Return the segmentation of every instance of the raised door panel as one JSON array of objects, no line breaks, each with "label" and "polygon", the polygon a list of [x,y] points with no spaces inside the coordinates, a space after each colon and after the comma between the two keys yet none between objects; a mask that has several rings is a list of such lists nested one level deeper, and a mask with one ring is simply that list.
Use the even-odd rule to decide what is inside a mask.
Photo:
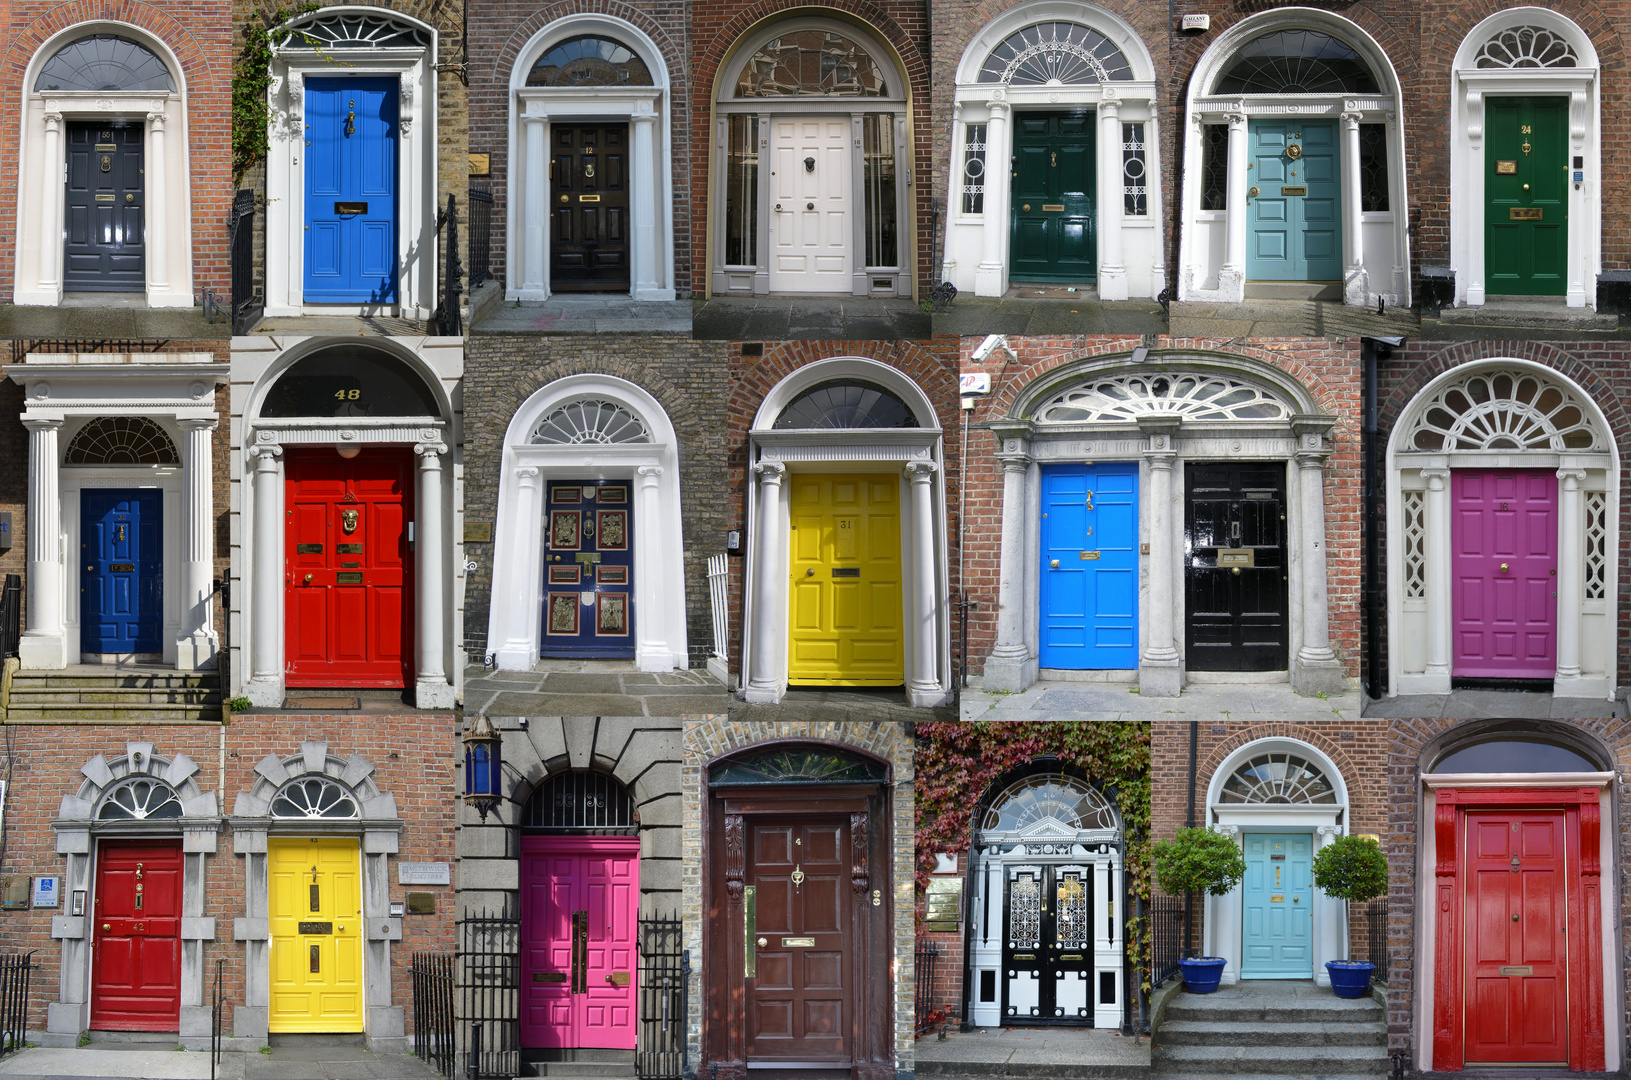
[{"label": "raised door panel", "polygon": [[546,486],[546,565],[541,654],[553,657],[633,658],[634,652],[634,516],[628,483],[590,480],[552,480]]},{"label": "raised door panel", "polygon": [[163,597],[163,496],[158,489],[83,489],[80,497],[82,566],[80,615],[82,652],[96,654],[158,653],[162,651]]},{"label": "raised door panel", "polygon": [[792,478],[789,547],[789,681],[815,685],[898,685],[904,681],[903,591],[901,574],[899,480],[890,475],[831,476],[803,473]]},{"label": "raised door panel", "polygon": [[1044,668],[1085,669],[1131,669],[1137,664],[1138,545],[1137,466],[1116,464],[1101,466],[1051,466],[1044,470],[1042,483],[1041,664]]},{"label": "raised door panel", "polygon": [[1288,665],[1289,619],[1285,466],[1278,463],[1191,463],[1185,466],[1185,576],[1186,666],[1192,670],[1251,671],[1284,670]]},{"label": "raised door panel", "polygon": [[1248,151],[1249,161],[1247,203],[1247,277],[1256,281],[1329,281],[1341,278],[1340,162],[1336,124],[1328,121],[1281,121],[1252,119],[1248,125]]},{"label": "raised door panel", "polygon": [[268,910],[270,930],[270,989],[269,1030],[274,1033],[349,1033],[363,1030],[363,960],[360,850],[358,840],[347,838],[275,838],[268,841]]},{"label": "raised door panel", "polygon": [[69,291],[139,291],[145,288],[145,243],[144,134],[142,124],[123,121],[67,122],[65,155],[64,288]]},{"label": "raised door panel", "polygon": [[1556,476],[1552,470],[1457,470],[1453,475],[1451,529],[1454,674],[1462,676],[1548,678],[1555,672],[1557,532]]},{"label": "raised door panel", "polygon": [[1017,280],[1080,282],[1096,281],[1096,129],[1092,112],[1064,113],[1016,113],[1011,194],[1010,276]]},{"label": "raised door panel", "polygon": [[551,237],[551,290],[626,292],[630,286],[628,153],[628,124],[552,124],[551,201],[555,225]]}]

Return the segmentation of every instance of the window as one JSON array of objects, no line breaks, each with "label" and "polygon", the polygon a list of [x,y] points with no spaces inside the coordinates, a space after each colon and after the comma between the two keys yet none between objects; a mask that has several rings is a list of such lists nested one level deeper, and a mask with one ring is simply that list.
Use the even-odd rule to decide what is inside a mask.
[{"label": "window", "polygon": [[1228,208],[1228,127],[1223,124],[1206,124],[1202,130],[1201,165],[1201,209],[1222,211]]},{"label": "window", "polygon": [[1264,35],[1242,47],[1212,92],[1218,94],[1250,94],[1379,93],[1379,84],[1367,64],[1350,45],[1329,35],[1311,30],[1283,30]]},{"label": "window", "polygon": [[743,68],[737,84],[736,98],[754,98],[800,96],[833,97],[880,97],[888,94],[881,69],[859,44],[833,31],[810,29],[784,34],[766,43],[756,51]]},{"label": "window", "polygon": [[987,125],[983,123],[972,123],[965,126],[965,141],[964,145],[962,214],[983,214]]},{"label": "window", "polygon": [[1306,758],[1296,753],[1276,751],[1257,755],[1235,769],[1223,786],[1218,802],[1232,804],[1337,804],[1336,791],[1321,769]]},{"label": "window", "polygon": [[1177,415],[1188,421],[1290,420],[1293,411],[1283,402],[1257,386],[1220,375],[1181,372],[1170,374],[1128,374],[1108,376],[1061,391],[1035,408],[1035,419],[1040,423],[1069,423],[1135,421],[1140,417],[1154,414]]},{"label": "window", "polygon": [[1607,506],[1606,493],[1601,491],[1587,491],[1585,495],[1585,509],[1586,525],[1585,534],[1586,548],[1584,574],[1584,597],[1589,600],[1600,600],[1606,597],[1608,563],[1606,542],[1607,536]]},{"label": "window", "polygon": [[1549,741],[1533,738],[1493,737],[1451,750],[1434,765],[1430,772],[1460,774],[1477,773],[1597,772],[1605,770],[1575,750]]},{"label": "window", "polygon": [[339,782],[327,777],[309,777],[293,781],[278,792],[271,803],[271,817],[281,819],[354,819],[360,816],[356,802]]},{"label": "window", "polygon": [[918,424],[911,411],[901,399],[888,391],[871,384],[835,381],[817,385],[796,397],[781,413],[771,427],[778,429],[916,428]]},{"label": "window", "polygon": [[1005,39],[988,56],[978,76],[978,82],[1018,85],[1047,85],[1053,83],[1069,85],[1100,84],[1112,81],[1129,81],[1134,77],[1129,64],[1119,49],[1100,33],[1087,27],[1072,23],[1050,22],[1029,26]]},{"label": "window", "polygon": [[1458,450],[1600,450],[1605,443],[1581,401],[1569,389],[1545,376],[1497,371],[1470,374],[1442,386],[1420,410],[1404,446],[1410,451],[1435,452]]},{"label": "window", "polygon": [[114,35],[96,35],[79,39],[59,49],[42,67],[34,88],[36,92],[55,91],[156,91],[175,92],[176,86],[168,68],[154,52],[130,39]]},{"label": "window", "polygon": [[1124,123],[1122,127],[1123,133],[1123,176],[1124,214],[1131,216],[1147,216],[1147,188],[1146,149],[1143,123]]},{"label": "window", "polygon": [[865,266],[878,268],[893,267],[898,264],[897,191],[895,144],[895,116],[884,113],[868,113],[863,118],[863,189],[865,220]]},{"label": "window", "polygon": [[728,266],[755,266],[757,262],[756,251],[759,175],[758,170],[759,117],[746,115],[731,115],[728,119],[728,136],[726,166],[725,261]]},{"label": "window", "polygon": [[597,399],[581,399],[560,405],[539,421],[534,428],[529,441],[534,444],[618,444],[649,443],[651,439],[642,421],[618,403]]},{"label": "window", "polygon": [[1578,58],[1574,49],[1563,39],[1548,29],[1532,26],[1522,26],[1501,31],[1480,49],[1475,59],[1475,65],[1481,69],[1548,68],[1572,68],[1578,66]]},{"label": "window", "polygon": [[178,465],[180,460],[175,444],[168,434],[154,422],[144,417],[132,416],[97,418],[80,429],[69,443],[64,459],[65,465]]},{"label": "window", "polygon": [[1106,798],[1084,780],[1057,772],[1026,777],[1004,790],[984,813],[980,827],[983,832],[1007,832],[1020,830],[1043,820],[1056,820],[1072,830],[1115,830],[1118,826],[1115,812]]},{"label": "window", "polygon": [[97,815],[100,820],[159,820],[180,818],[184,813],[177,794],[169,785],[157,780],[143,777],[124,781],[107,793]]},{"label": "window", "polygon": [[441,411],[428,386],[397,359],[365,346],[347,344],[328,348],[297,361],[271,386],[259,415],[270,418],[305,417],[440,416]]},{"label": "window", "polygon": [[1404,598],[1409,599],[1425,599],[1425,533],[1424,492],[1417,490],[1403,491],[1404,541]]},{"label": "window", "polygon": [[1365,212],[1386,212],[1390,209],[1386,125],[1379,123],[1359,124],[1360,209]]},{"label": "window", "polygon": [[633,799],[625,787],[611,777],[586,770],[573,770],[552,775],[533,794],[526,805],[524,827],[530,829],[573,832],[613,830],[634,831],[638,821]]},{"label": "window", "polygon": [[426,48],[430,44],[428,32],[418,26],[393,20],[383,14],[365,13],[319,15],[311,21],[286,29],[283,43],[285,47],[310,48],[324,51],[393,48]]},{"label": "window", "polygon": [[710,776],[710,784],[715,786],[730,785],[804,783],[874,783],[885,780],[885,767],[879,763],[827,748],[791,748],[749,753],[713,767]]},{"label": "window", "polygon": [[527,76],[526,86],[561,87],[594,86],[653,86],[653,78],[643,59],[629,47],[615,40],[593,35],[582,35],[557,43],[538,58]]}]

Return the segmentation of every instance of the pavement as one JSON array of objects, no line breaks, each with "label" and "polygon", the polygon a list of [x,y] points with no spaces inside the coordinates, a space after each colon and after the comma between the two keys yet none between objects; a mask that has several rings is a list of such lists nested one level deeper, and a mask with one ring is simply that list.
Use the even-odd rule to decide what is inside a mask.
[{"label": "pavement", "polygon": [[1381,718],[1462,718],[1538,719],[1553,718],[1590,719],[1626,718],[1631,715],[1626,702],[1592,698],[1557,697],[1548,692],[1460,689],[1447,694],[1425,695],[1409,695],[1365,701],[1362,716]]},{"label": "pavement", "polygon": [[691,300],[661,301],[635,301],[626,296],[563,294],[542,302],[492,301],[480,306],[472,318],[470,334],[534,335],[607,333],[620,334],[673,333],[688,335],[692,333],[693,305]]},{"label": "pavement", "polygon": [[1390,309],[1378,317],[1375,308],[1350,307],[1338,301],[1285,299],[1252,299],[1242,303],[1176,302],[1170,305],[1169,336],[1181,338],[1362,337],[1419,336],[1418,318],[1410,308]]},{"label": "pavement", "polygon": [[317,713],[325,715],[352,716],[420,714],[429,715],[452,715],[453,709],[419,709],[415,703],[414,688],[401,689],[309,688],[287,688],[284,701],[279,707],[253,708],[234,711],[233,715],[286,715],[298,713]]},{"label": "pavement", "polygon": [[1136,682],[1039,681],[1025,690],[1013,693],[987,692],[977,685],[980,678],[971,676],[970,687],[961,691],[961,716],[962,720],[1007,721],[1178,720],[1219,719],[1349,720],[1360,718],[1361,696],[1356,684],[1341,694],[1323,698],[1299,696],[1288,683],[1232,684],[1190,683],[1177,698],[1141,697]]},{"label": "pavement", "polygon": [[1092,288],[1084,287],[1078,295],[1069,295],[1058,286],[1013,289],[1003,298],[983,298],[961,293],[950,305],[933,313],[932,322],[935,335],[982,336],[991,334],[1020,335],[1135,334],[1161,335],[1167,333],[1168,319],[1160,304],[1152,300],[1100,301]]},{"label": "pavement", "polygon": [[732,697],[729,704],[729,716],[733,721],[826,722],[840,721],[889,722],[955,720],[958,714],[956,705],[927,708],[910,705],[901,688],[831,688],[790,687],[778,704],[750,704]]},{"label": "pavement", "polygon": [[[184,1051],[142,1043],[117,1048],[25,1049],[0,1060],[0,1076],[9,1080],[88,1080],[119,1078],[126,1080],[211,1080],[211,1060],[207,1051]],[[281,1046],[261,1052],[224,1051],[213,1075],[221,1080],[439,1080],[436,1070],[410,1054],[374,1054],[359,1046]]]},{"label": "pavement", "polygon": [[730,699],[725,688],[704,669],[658,673],[638,673],[631,661],[543,659],[529,672],[490,670],[474,664],[465,670],[464,708],[467,715],[522,716],[647,716],[668,717],[725,713]]},{"label": "pavement", "polygon": [[250,334],[273,334],[372,336],[422,336],[430,333],[428,320],[400,318],[386,315],[352,316],[332,315],[303,315],[283,317],[264,317],[250,330]]},{"label": "pavement", "polygon": [[214,323],[205,319],[202,307],[153,309],[146,306],[145,293],[65,293],[63,304],[57,307],[0,305],[0,338],[71,338],[92,339],[155,338],[173,340],[229,339],[232,330],[226,298]]},{"label": "pavement", "polygon": [[930,315],[909,298],[859,298],[848,296],[776,296],[752,297],[720,297],[693,300],[692,336],[699,340],[779,340],[802,339],[851,340],[926,340],[933,336]]},{"label": "pavement", "polygon": [[914,1049],[915,1074],[951,1080],[1021,1076],[1071,1078],[1137,1078],[1149,1076],[1151,1057],[1149,1038],[1128,1037],[1111,1030],[1066,1028],[976,1028],[966,1032],[949,1034],[944,1042],[932,1035],[917,1040]]}]

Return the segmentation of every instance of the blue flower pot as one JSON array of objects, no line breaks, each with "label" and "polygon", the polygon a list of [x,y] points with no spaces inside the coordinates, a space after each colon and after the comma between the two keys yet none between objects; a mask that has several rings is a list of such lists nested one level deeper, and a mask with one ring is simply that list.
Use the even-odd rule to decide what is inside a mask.
[{"label": "blue flower pot", "polygon": [[1218,989],[1222,973],[1227,961],[1220,957],[1196,957],[1180,959],[1180,965],[1186,990],[1191,993],[1211,993]]},{"label": "blue flower pot", "polygon": [[1331,982],[1332,988],[1336,996],[1346,998],[1361,998],[1367,996],[1375,967],[1373,963],[1362,961],[1331,961],[1325,963]]}]

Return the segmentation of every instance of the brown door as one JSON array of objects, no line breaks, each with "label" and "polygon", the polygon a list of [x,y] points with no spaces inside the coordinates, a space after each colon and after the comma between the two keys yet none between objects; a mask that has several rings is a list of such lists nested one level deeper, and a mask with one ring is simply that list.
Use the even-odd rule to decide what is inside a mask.
[{"label": "brown door", "polygon": [[850,849],[848,817],[833,816],[751,822],[745,882],[754,887],[749,929],[756,954],[746,986],[747,1056],[749,1061],[814,1062],[850,1058],[851,994],[847,988],[853,968],[848,855]]},{"label": "brown door", "polygon": [[551,205],[554,211],[551,241],[551,291],[586,291],[627,292],[630,286],[628,159],[627,147],[628,125],[624,124],[552,124]]}]

